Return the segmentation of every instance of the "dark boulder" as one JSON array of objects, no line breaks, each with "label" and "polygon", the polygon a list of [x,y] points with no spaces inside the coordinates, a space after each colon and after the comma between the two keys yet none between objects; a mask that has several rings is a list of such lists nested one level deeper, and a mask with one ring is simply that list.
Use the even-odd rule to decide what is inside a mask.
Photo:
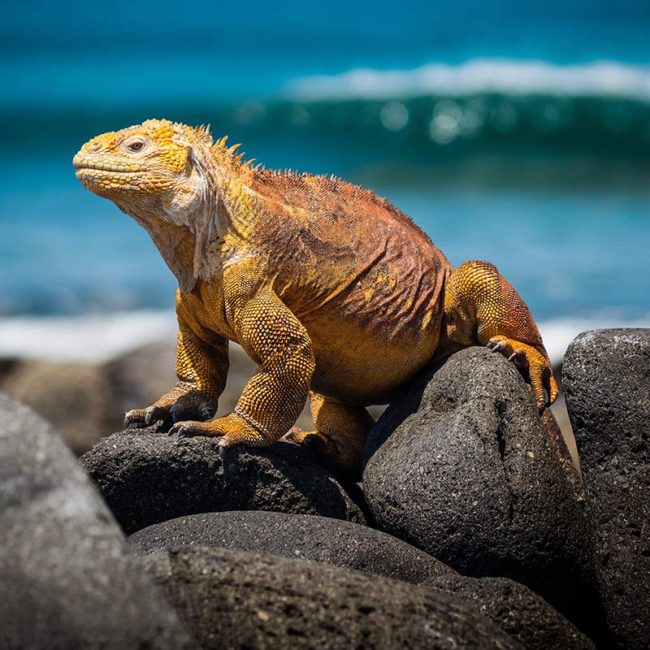
[{"label": "dark boulder", "polygon": [[628,648],[647,648],[650,640],[650,329],[614,329],[586,332],[577,337],[569,347],[564,359],[563,380],[569,414],[579,449],[587,494],[587,505],[594,522],[596,567],[608,623],[617,646]]},{"label": "dark boulder", "polygon": [[416,584],[426,584],[461,598],[470,608],[486,616],[528,649],[567,648],[592,648],[591,642],[541,598],[522,585],[504,578],[474,578],[461,576],[438,560],[406,543],[380,531],[349,522],[309,515],[291,515],[269,512],[225,512],[194,515],[164,522],[136,532],[129,539],[130,547],[138,554],[143,555],[187,545],[198,545],[269,554],[288,558],[315,561],[393,578]]},{"label": "dark boulder", "polygon": [[0,394],[0,409],[4,416],[0,430],[0,645],[9,648],[51,649],[64,648],[185,648],[194,647],[175,614],[147,575],[127,552],[124,538],[99,495],[62,441],[42,419],[25,407]]},{"label": "dark boulder", "polygon": [[353,484],[344,488],[305,447],[282,441],[265,448],[232,447],[227,450],[224,456],[220,455],[216,439],[203,437],[185,439],[179,444],[178,436],[168,436],[151,428],[117,433],[103,440],[79,460],[95,482],[111,510],[122,527],[128,534],[152,524],[188,514],[229,510],[264,510],[303,514],[315,514],[365,523],[365,516],[350,494],[360,503],[363,499],[360,490]]},{"label": "dark boulder", "polygon": [[187,546],[156,553],[143,559],[143,563],[174,605],[204,649],[232,647],[249,648],[441,648],[517,648],[522,647],[493,623],[448,594],[401,582],[317,563],[199,546]]},{"label": "dark boulder", "polygon": [[453,575],[441,575],[426,580],[423,584],[454,595],[467,605],[491,620],[513,638],[519,640],[527,650],[570,649],[589,649],[595,647],[594,643],[536,593],[525,586],[507,578],[495,577],[473,578],[454,573]]},{"label": "dark boulder", "polygon": [[194,544],[275,555],[288,558],[322,562],[342,567],[386,576],[415,584],[443,575],[456,575],[455,571],[424,552],[383,532],[358,524],[319,516],[257,511],[232,511],[198,514],[174,519],[142,529],[129,537],[129,545],[135,553],[143,555],[170,548]]},{"label": "dark boulder", "polygon": [[501,355],[476,346],[454,354],[443,363],[417,377],[391,405],[373,429],[367,445],[364,489],[369,508],[380,528],[428,552],[467,576],[505,576],[527,585],[566,613],[592,602],[591,531],[575,490],[573,468],[568,472],[564,454],[559,453],[556,440],[542,422],[528,390],[517,369]]}]

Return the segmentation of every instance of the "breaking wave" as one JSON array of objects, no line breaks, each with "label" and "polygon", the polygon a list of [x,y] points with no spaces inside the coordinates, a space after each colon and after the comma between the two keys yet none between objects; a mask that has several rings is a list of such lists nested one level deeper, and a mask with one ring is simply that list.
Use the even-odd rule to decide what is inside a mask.
[{"label": "breaking wave", "polygon": [[[164,100],[166,117],[189,123],[212,123],[215,135],[231,134],[263,162],[280,167],[286,159],[290,166],[305,170],[325,161],[330,168],[340,165],[342,154],[344,166],[351,169],[378,162],[434,163],[456,156],[469,160],[495,156],[507,160],[512,154],[534,160],[565,155],[576,160],[650,162],[650,67],[607,61],[570,65],[510,59],[479,59],[456,65],[432,64],[409,70],[356,69],[339,75],[298,77],[287,81],[283,90],[246,99],[212,95],[209,88],[202,93],[177,94]],[[156,113],[149,106],[113,100],[85,115],[73,106],[63,103],[50,113],[46,128],[8,128],[2,148],[19,136],[23,147],[36,132],[40,149],[78,141],[102,131],[135,123]],[[17,103],[0,107],[0,124],[38,123],[40,106],[29,108]],[[639,168],[632,165],[622,173],[639,174]],[[334,166],[326,158],[328,151],[333,151]]]},{"label": "breaking wave", "polygon": [[388,70],[356,69],[339,75],[325,76],[311,76],[294,80],[287,85],[287,93],[300,99],[313,100],[385,99],[437,95],[462,96],[490,93],[506,95],[547,95],[565,97],[589,96],[594,97],[615,97],[650,102],[650,66],[634,66],[617,62],[605,61],[573,65],[559,65],[541,61],[519,61],[507,59],[475,59],[459,65],[432,64],[409,70]]}]

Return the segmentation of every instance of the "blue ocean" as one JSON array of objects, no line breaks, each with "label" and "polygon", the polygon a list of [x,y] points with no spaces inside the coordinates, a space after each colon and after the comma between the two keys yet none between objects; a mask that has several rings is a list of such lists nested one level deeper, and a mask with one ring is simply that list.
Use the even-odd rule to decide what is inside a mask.
[{"label": "blue ocean", "polygon": [[78,323],[77,341],[57,339],[61,357],[79,352],[82,323],[121,322],[121,345],[157,313],[168,324],[173,304],[174,280],[145,232],[112,205],[86,192],[75,179],[70,159],[82,143],[94,135],[158,116],[194,124],[210,123],[215,136],[227,135],[265,166],[338,175],[373,189],[413,217],[455,264],[471,258],[493,261],[528,301],[556,358],[572,332],[593,325],[650,323],[650,3],[625,1],[431,2],[250,2],[35,2],[5,3],[0,28],[0,323],[4,354],[35,352],[60,323]]}]

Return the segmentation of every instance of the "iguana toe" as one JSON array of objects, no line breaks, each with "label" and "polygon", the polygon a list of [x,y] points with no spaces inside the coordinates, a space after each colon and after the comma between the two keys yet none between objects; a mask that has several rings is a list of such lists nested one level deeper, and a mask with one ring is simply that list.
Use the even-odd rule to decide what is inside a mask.
[{"label": "iguana toe", "polygon": [[332,443],[324,436],[316,431],[305,431],[297,427],[293,427],[282,439],[299,444],[319,455],[323,455]]},{"label": "iguana toe", "polygon": [[239,444],[245,444],[255,446],[263,446],[269,444],[273,441],[268,440],[244,419],[236,413],[231,413],[226,416],[210,420],[206,422],[192,421],[176,422],[169,431],[169,435],[178,435],[179,439],[199,436],[220,438],[219,444],[222,448]]},{"label": "iguana toe", "polygon": [[184,420],[186,421],[177,422],[168,430],[168,436],[177,435],[179,439],[200,436],[208,436],[211,434],[202,427],[204,423],[198,421]]},{"label": "iguana toe", "polygon": [[144,426],[144,409],[134,409],[125,413],[124,420],[124,428],[139,428]]},{"label": "iguana toe", "polygon": [[494,352],[505,353],[506,349],[506,345],[502,341],[491,339],[487,344],[487,348]]},{"label": "iguana toe", "polygon": [[169,416],[167,410],[156,406],[151,406],[144,409],[134,409],[129,411],[125,414],[124,423],[125,428],[142,428],[150,426],[158,421],[167,420]]},{"label": "iguana toe", "polygon": [[208,420],[214,416],[216,409],[214,403],[203,393],[192,389],[188,390],[184,388],[179,391],[177,387],[171,391],[151,406],[143,409],[134,409],[126,413],[124,422],[125,428],[142,428],[150,426],[157,422],[163,422],[165,428],[177,422],[185,422],[191,420],[198,420],[203,421]]},{"label": "iguana toe", "polygon": [[558,389],[548,357],[537,349],[522,342],[500,335],[491,338],[486,345],[489,349],[502,353],[507,359],[515,364],[525,377],[529,379],[536,403],[540,411],[549,406],[557,399]]}]

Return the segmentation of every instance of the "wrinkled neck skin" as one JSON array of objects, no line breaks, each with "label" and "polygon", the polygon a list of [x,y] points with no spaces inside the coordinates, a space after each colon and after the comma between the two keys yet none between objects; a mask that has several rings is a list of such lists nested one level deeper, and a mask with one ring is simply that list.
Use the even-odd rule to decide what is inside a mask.
[{"label": "wrinkled neck skin", "polygon": [[234,175],[225,168],[215,163],[209,148],[191,151],[192,171],[190,177],[180,184],[170,198],[158,197],[136,207],[123,203],[116,204],[146,229],[167,265],[175,276],[183,293],[190,293],[198,282],[212,279],[220,272],[222,263],[222,246],[228,233],[237,237],[242,234],[242,221],[237,209],[228,198],[233,194],[231,186],[235,183],[241,184]]}]

